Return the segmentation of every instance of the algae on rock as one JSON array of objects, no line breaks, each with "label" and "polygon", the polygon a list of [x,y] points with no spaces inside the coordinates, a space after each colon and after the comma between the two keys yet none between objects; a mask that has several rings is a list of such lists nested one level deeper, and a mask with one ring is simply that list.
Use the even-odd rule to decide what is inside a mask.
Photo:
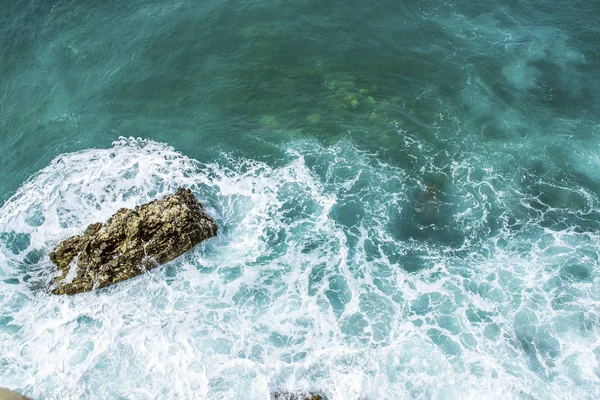
[{"label": "algae on rock", "polygon": [[50,259],[59,267],[61,274],[55,278],[52,294],[73,294],[107,286],[131,278],[181,255],[202,241],[217,234],[217,226],[211,218],[206,215],[201,205],[189,189],[179,188],[176,193],[137,207],[133,210],[124,208],[117,211],[105,224],[99,223],[90,224],[82,235],[76,235],[60,243],[50,255]]}]

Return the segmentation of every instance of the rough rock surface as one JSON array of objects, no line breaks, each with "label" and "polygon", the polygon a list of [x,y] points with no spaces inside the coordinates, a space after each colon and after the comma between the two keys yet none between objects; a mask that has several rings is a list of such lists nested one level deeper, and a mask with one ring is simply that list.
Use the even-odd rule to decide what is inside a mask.
[{"label": "rough rock surface", "polygon": [[137,207],[133,210],[124,208],[117,211],[105,224],[97,223],[89,225],[83,234],[74,236],[60,243],[50,255],[50,259],[57,265],[62,273],[54,279],[53,294],[73,294],[107,286],[131,278],[181,255],[202,241],[217,234],[217,227],[213,220],[205,214],[200,204],[189,189],[179,188],[176,193]]}]

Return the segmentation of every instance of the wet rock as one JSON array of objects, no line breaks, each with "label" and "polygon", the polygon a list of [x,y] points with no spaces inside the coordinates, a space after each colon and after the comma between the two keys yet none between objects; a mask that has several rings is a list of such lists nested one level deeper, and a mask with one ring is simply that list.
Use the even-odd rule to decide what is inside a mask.
[{"label": "wet rock", "polygon": [[327,398],[323,396],[318,394],[314,394],[306,392],[273,392],[272,395],[273,398],[279,400],[327,400]]},{"label": "wet rock", "polygon": [[217,227],[213,220],[205,214],[202,207],[189,189],[180,188],[176,193],[137,207],[133,210],[124,208],[117,211],[105,224],[99,223],[91,224],[82,235],[76,235],[60,243],[50,255],[50,259],[58,266],[61,273],[55,278],[52,294],[73,294],[107,286],[139,275],[145,271],[167,262],[181,255],[202,241],[217,235]]}]

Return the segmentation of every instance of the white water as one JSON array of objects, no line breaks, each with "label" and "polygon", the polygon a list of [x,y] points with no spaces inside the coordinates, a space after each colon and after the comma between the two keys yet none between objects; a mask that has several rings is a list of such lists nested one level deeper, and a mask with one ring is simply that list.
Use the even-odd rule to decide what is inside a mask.
[{"label": "white water", "polygon": [[[452,220],[467,240],[462,250],[427,241],[400,240],[392,233],[396,212],[408,207],[406,189],[415,179],[388,165],[382,165],[344,143],[329,149],[301,142],[280,167],[224,157],[219,164],[202,164],[187,158],[165,144],[124,138],[109,149],[88,150],[59,157],[29,181],[0,210],[0,386],[14,388],[34,398],[121,398],[268,399],[271,389],[320,391],[333,399],[594,398],[600,396],[600,284],[597,277],[599,234],[568,229],[559,231],[541,227],[538,220],[509,222],[509,212],[521,212],[528,197],[497,185],[502,179],[491,171],[475,183],[468,165],[454,165],[456,197],[463,199]],[[190,187],[220,225],[220,234],[179,259],[139,277],[103,290],[70,297],[49,295],[44,288],[55,271],[46,254],[61,240],[83,230],[88,224],[106,219],[120,207],[131,207],[173,191],[180,186]],[[497,208],[502,208],[500,229],[489,232],[484,219]],[[404,264],[417,256],[421,266],[410,273]]]}]

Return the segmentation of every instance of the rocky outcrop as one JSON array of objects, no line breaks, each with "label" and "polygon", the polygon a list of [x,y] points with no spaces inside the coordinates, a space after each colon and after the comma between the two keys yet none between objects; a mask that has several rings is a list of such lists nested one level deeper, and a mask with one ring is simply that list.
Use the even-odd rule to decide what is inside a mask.
[{"label": "rocky outcrop", "polygon": [[60,274],[54,279],[53,294],[73,294],[107,286],[136,276],[147,270],[169,261],[181,255],[202,241],[217,234],[217,227],[213,220],[205,214],[202,207],[190,190],[179,188],[176,193],[137,207],[133,210],[124,208],[117,211],[105,224],[100,223],[90,224],[82,235],[76,235],[60,243],[50,255],[50,259],[60,268]]}]

